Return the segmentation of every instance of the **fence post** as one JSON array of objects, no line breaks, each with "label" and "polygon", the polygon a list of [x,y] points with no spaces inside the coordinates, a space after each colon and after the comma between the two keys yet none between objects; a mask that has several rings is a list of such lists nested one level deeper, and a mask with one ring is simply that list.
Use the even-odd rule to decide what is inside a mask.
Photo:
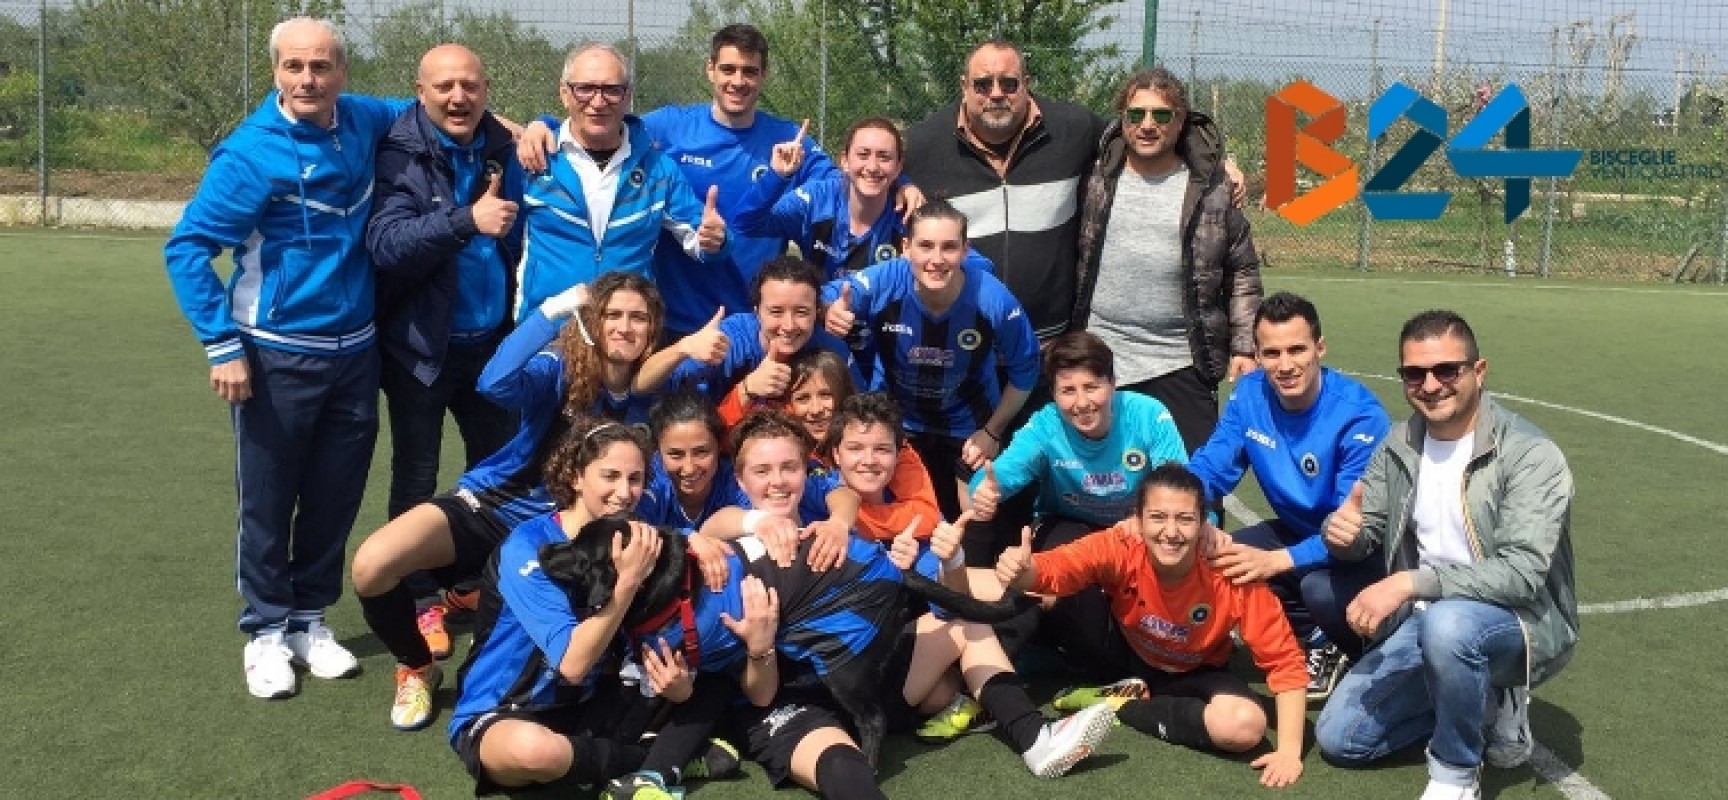
[{"label": "fence post", "polygon": [[39,5],[38,60],[38,102],[37,106],[38,154],[38,182],[39,220],[41,225],[48,226],[48,162],[47,139],[48,117],[47,102],[48,84],[47,80],[48,14],[47,0],[42,0]]},{"label": "fence post", "polygon": [[[1371,214],[1365,203],[1361,203],[1358,238],[1358,272],[1369,272],[1371,240]],[[1378,97],[1381,91],[1378,58],[1378,44],[1381,20],[1374,18],[1371,36],[1370,59],[1371,97]],[[1377,170],[1377,141],[1371,137],[1366,141],[1367,149],[1367,167],[1370,175]]]},{"label": "fence post", "polygon": [[[1561,88],[1558,70],[1559,27],[1554,27],[1551,36],[1551,55],[1550,60],[1551,92],[1549,127],[1550,149],[1558,149],[1560,144],[1561,106]],[[1541,279],[1549,277],[1552,254],[1552,242],[1557,209],[1557,178],[1551,176],[1547,182],[1547,195],[1538,272]]]},{"label": "fence post", "polygon": [[829,55],[828,38],[828,1],[823,0],[820,11],[819,50],[820,73],[819,84],[817,142],[826,142],[825,129],[827,116]]},{"label": "fence post", "polygon": [[1718,284],[1728,283],[1728,184],[1725,184],[1723,191],[1724,195],[1722,227],[1716,253],[1716,280]]}]

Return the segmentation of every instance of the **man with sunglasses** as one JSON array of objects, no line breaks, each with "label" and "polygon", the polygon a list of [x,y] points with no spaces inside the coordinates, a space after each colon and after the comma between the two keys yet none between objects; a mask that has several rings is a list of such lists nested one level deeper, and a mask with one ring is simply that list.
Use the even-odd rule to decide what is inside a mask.
[{"label": "man with sunglasses", "polygon": [[1332,563],[1321,535],[1321,523],[1346,499],[1390,428],[1390,419],[1378,399],[1359,381],[1321,365],[1327,348],[1316,307],[1305,298],[1283,291],[1264,299],[1254,323],[1257,371],[1247,374],[1237,384],[1211,437],[1193,454],[1189,467],[1205,484],[1207,497],[1220,498],[1236,489],[1249,468],[1273,513],[1273,518],[1233,532],[1232,541],[1211,555],[1211,566],[1237,586],[1264,580],[1280,600],[1293,630],[1306,651],[1310,700],[1329,696],[1347,659],[1358,659],[1366,642],[1346,625],[1343,610],[1359,590],[1387,574],[1382,566],[1371,560]]},{"label": "man with sunglasses", "polygon": [[586,43],[573,50],[566,61],[558,94],[570,117],[558,129],[555,152],[544,157],[547,169],[530,180],[524,193],[524,255],[520,268],[516,305],[518,321],[554,295],[608,271],[619,270],[665,279],[693,277],[702,270],[692,269],[670,275],[656,270],[656,250],[677,250],[694,263],[703,263],[722,253],[728,238],[725,224],[715,207],[716,192],[709,188],[706,203],[699,201],[673,160],[658,150],[641,120],[626,114],[631,87],[624,58],[608,44]]},{"label": "man with sunglasses", "polygon": [[1323,524],[1325,540],[1333,555],[1346,560],[1382,558],[1389,576],[1365,588],[1346,609],[1347,624],[1375,644],[1339,683],[1316,723],[1317,743],[1328,760],[1343,766],[1361,766],[1425,741],[1430,780],[1423,799],[1480,798],[1480,764],[1509,768],[1527,761],[1535,747],[1528,721],[1528,689],[1560,672],[1570,657],[1579,632],[1569,525],[1573,483],[1566,459],[1547,434],[1484,395],[1487,367],[1470,326],[1455,312],[1439,310],[1417,314],[1401,329],[1399,375],[1414,416],[1392,431],[1346,502]]},{"label": "man with sunglasses", "polygon": [[1156,397],[1170,410],[1190,454],[1206,442],[1218,420],[1218,384],[1225,378],[1233,380],[1255,368],[1254,323],[1262,292],[1258,261],[1247,219],[1235,205],[1232,183],[1223,166],[1223,137],[1211,118],[1190,108],[1183,83],[1162,67],[1138,71],[1121,88],[1114,103],[1119,116],[1106,127],[1083,195],[1079,226],[1078,289],[1073,321],[1102,338],[1117,355],[1122,388]]}]

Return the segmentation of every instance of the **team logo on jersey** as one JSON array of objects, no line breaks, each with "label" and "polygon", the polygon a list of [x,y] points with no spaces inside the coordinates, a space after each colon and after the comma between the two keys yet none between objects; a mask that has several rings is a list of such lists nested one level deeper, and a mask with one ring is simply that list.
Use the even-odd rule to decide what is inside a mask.
[{"label": "team logo on jersey", "polygon": [[1190,608],[1187,614],[1188,621],[1193,625],[1197,626],[1206,623],[1210,618],[1212,614],[1212,609],[1210,605],[1202,603],[1194,606]]},{"label": "team logo on jersey", "polygon": [[753,183],[758,180],[766,173],[768,168],[764,165],[758,165],[752,170],[750,179]]},{"label": "team logo on jersey", "polygon": [[536,570],[540,568],[540,564],[538,560],[528,560],[518,571],[519,576],[526,577]]},{"label": "team logo on jersey", "polygon": [[1148,459],[1147,455],[1141,450],[1134,448],[1130,448],[1124,452],[1122,459],[1123,466],[1130,471],[1138,472],[1147,465]]},{"label": "team logo on jersey", "polygon": [[645,173],[639,166],[631,171],[627,179],[631,186],[637,188],[641,188],[645,182]]},{"label": "team logo on jersey", "polygon": [[876,247],[873,253],[872,262],[879,262],[889,260],[895,258],[898,254],[897,248],[892,244],[881,244]]},{"label": "team logo on jersey", "polygon": [[1301,456],[1299,463],[1302,473],[1308,477],[1313,478],[1318,476],[1320,471],[1320,464],[1316,455],[1312,453],[1306,453]]},{"label": "team logo on jersey", "polygon": [[957,337],[957,342],[962,349],[969,351],[977,349],[982,344],[982,335],[975,329],[968,328],[961,331]]},{"label": "team logo on jersey", "polygon": [[318,165],[314,163],[304,167],[301,173],[301,179],[306,180],[310,179],[312,174]]}]

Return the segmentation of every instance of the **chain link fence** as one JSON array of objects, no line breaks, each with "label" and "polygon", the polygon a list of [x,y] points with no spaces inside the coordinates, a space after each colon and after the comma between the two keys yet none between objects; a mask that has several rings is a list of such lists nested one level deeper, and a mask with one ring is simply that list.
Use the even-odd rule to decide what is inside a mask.
[{"label": "chain link fence", "polygon": [[[1040,93],[1077,99],[1105,113],[1114,87],[1148,53],[1187,80],[1192,104],[1218,119],[1250,184],[1249,216],[1267,266],[1482,272],[1677,281],[1728,279],[1728,171],[1728,67],[1715,54],[1728,39],[1728,6],[1706,0],[1543,0],[1521,4],[1474,0],[1285,3],[1268,0],[1077,0],[1054,4],[831,0],[179,0],[0,0],[0,224],[166,228],[195,188],[208,152],[271,88],[267,33],[278,20],[302,12],[339,18],[350,43],[350,91],[411,95],[417,59],[434,43],[458,40],[478,50],[491,69],[494,108],[518,120],[557,110],[556,79],[565,51],[583,40],[611,41],[632,58],[637,109],[708,100],[703,69],[709,33],[727,22],[746,20],[765,29],[773,48],[763,106],[790,118],[811,118],[811,129],[830,146],[857,117],[883,113],[909,123],[954,98],[962,58],[973,43],[997,34],[1023,45]],[[1298,78],[1311,82],[1347,106],[1348,124],[1332,147],[1355,162],[1366,182],[1415,130],[1403,120],[1377,141],[1367,139],[1368,106],[1395,81],[1408,84],[1448,112],[1448,131],[1456,133],[1488,97],[1516,83],[1529,101],[1533,149],[1582,149],[1586,157],[1570,179],[1534,181],[1530,210],[1510,224],[1503,220],[1504,181],[1459,178],[1438,151],[1400,188],[1453,193],[1438,221],[1374,221],[1355,200],[1304,226],[1263,208],[1266,99]],[[1319,177],[1299,169],[1299,189]]]}]

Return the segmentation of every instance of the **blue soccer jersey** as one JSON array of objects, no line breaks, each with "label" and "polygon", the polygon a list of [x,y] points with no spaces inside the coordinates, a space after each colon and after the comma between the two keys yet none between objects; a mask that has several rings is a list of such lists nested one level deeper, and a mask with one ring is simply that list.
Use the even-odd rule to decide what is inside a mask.
[{"label": "blue soccer jersey", "polygon": [[1302,413],[1285,412],[1262,370],[1241,377],[1212,435],[1194,455],[1189,467],[1205,484],[1209,498],[1218,498],[1234,490],[1249,466],[1276,517],[1308,538],[1288,549],[1298,570],[1326,562],[1327,552],[1319,532],[1326,516],[1343,503],[1390,428],[1390,419],[1376,397],[1360,383],[1329,368],[1322,368],[1320,392],[1315,402]]},{"label": "blue soccer jersey", "polygon": [[[478,391],[497,405],[520,414],[518,431],[501,449],[485,458],[456,481],[494,510],[510,528],[530,519],[553,511],[555,507],[540,475],[546,453],[569,424],[561,415],[565,386],[565,360],[555,351],[547,348],[558,335],[562,323],[550,321],[537,308],[501,343],[477,381]],[[615,399],[602,387],[594,408],[595,415],[628,423],[645,423],[654,398],[652,394],[632,394]]]},{"label": "blue soccer jersey", "polygon": [[752,185],[740,202],[734,222],[743,235],[780,237],[796,243],[804,259],[821,270],[825,280],[831,280],[899,256],[905,229],[900,217],[890,205],[863,233],[853,234],[851,230],[848,186],[844,177],[836,175],[792,188],[790,180],[770,171]]},{"label": "blue soccer jersey", "polygon": [[448,731],[453,747],[462,731],[478,716],[503,706],[534,709],[581,701],[596,677],[592,671],[574,686],[563,680],[557,669],[582,618],[574,609],[567,588],[551,579],[539,568],[539,549],[544,545],[568,541],[556,514],[547,514],[520,525],[505,539],[486,571],[484,591],[497,594],[496,614],[488,615],[489,603],[483,603],[470,654],[459,671],[460,692]]},{"label": "blue soccer jersey", "polygon": [[1002,394],[997,375],[998,359],[1005,367],[1011,386],[1030,391],[1038,376],[1038,342],[1021,306],[1001,282],[969,260],[960,269],[964,281],[957,298],[942,314],[934,314],[920,301],[910,263],[902,257],[827,284],[823,292],[824,304],[836,301],[842,284],[850,284],[852,309],[878,356],[882,381],[902,410],[907,430],[962,438],[970,435],[990,419]]},{"label": "blue soccer jersey", "polygon": [[[719,187],[717,209],[733,228],[739,204],[754,182],[773,173],[768,166],[774,146],[791,140],[800,132],[798,124],[758,110],[750,128],[732,128],[715,121],[710,103],[662,107],[641,118],[654,146],[677,164],[698,201],[704,199],[710,187]],[[677,247],[664,243],[655,251],[656,275],[678,277],[662,285],[668,311],[667,329],[678,336],[700,329],[712,316],[716,308],[741,309],[749,307],[749,288],[761,265],[785,252],[787,236],[751,236],[729,229],[726,251],[699,264]],[[804,137],[805,160],[791,180],[795,186],[839,173],[815,139]]]},{"label": "blue soccer jersey", "polygon": [[697,531],[715,512],[728,507],[748,507],[748,500],[737,484],[733,464],[730,459],[723,457],[717,459],[709,492],[700,513],[692,519],[677,498],[675,479],[667,473],[660,455],[656,453],[652,456],[646,486],[634,512],[648,524],[686,531]]},{"label": "blue soccer jersey", "polygon": [[[1181,436],[1165,406],[1159,400],[1137,393],[1116,391],[1111,401],[1112,423],[1108,435],[1095,441],[1082,435],[1067,422],[1054,402],[1038,410],[1014,436],[1006,449],[992,462],[1003,497],[1012,496],[1035,482],[1041,487],[1036,503],[1037,513],[1059,515],[1106,528],[1130,517],[1141,474],[1167,460],[1185,464],[1187,456]],[[971,486],[974,491],[985,477],[981,470],[972,477]]]}]

